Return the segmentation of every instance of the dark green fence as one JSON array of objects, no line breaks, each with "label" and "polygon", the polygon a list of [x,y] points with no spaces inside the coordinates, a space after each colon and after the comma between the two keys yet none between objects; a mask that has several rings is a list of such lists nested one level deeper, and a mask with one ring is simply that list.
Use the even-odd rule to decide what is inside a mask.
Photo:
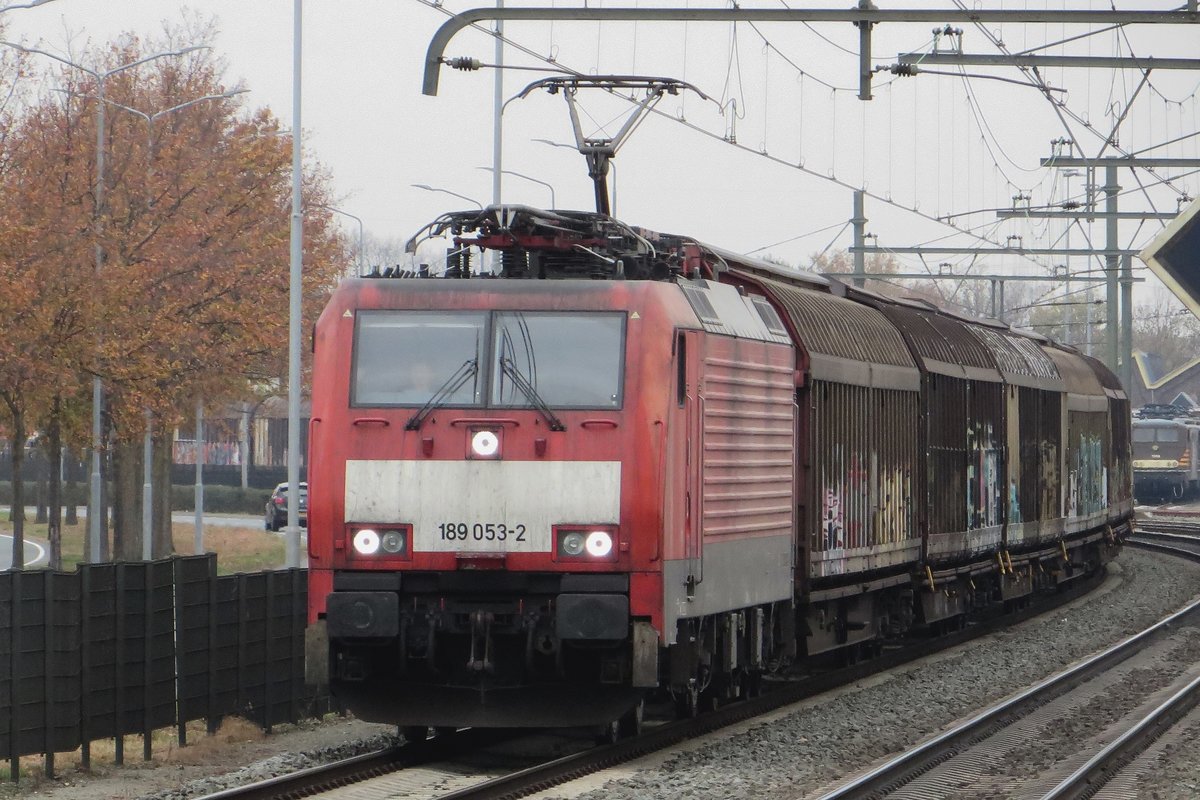
[{"label": "dark green fence", "polygon": [[43,754],[48,776],[54,772],[54,754],[82,749],[83,766],[88,767],[90,741],[115,738],[117,763],[123,762],[123,735],[141,734],[144,759],[150,759],[151,732],[176,725],[180,745],[186,745],[186,722],[203,719],[213,733],[224,716],[237,714],[270,731],[273,725],[326,712],[329,700],[304,686],[304,630],[306,622],[307,571],[296,569],[218,577],[215,554],[143,562],[82,565],[73,573],[42,571],[0,573],[0,755],[10,760],[12,780],[18,780],[20,756]]}]

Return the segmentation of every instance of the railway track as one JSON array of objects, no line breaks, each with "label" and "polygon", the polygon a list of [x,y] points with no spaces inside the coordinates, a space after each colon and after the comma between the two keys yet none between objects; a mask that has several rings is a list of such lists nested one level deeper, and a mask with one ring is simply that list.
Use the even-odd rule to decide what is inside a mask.
[{"label": "railway track", "polygon": [[[992,707],[829,791],[820,800],[856,800],[860,798],[1023,797],[1063,800],[1070,798],[1136,798],[1138,768],[1151,769],[1159,750],[1170,744],[1170,738],[1154,744],[1164,733],[1177,737],[1200,726],[1200,715],[1194,709],[1200,700],[1200,604],[1200,600],[1115,646]],[[1168,531],[1143,524],[1127,544],[1200,562],[1200,526],[1171,524]],[[1053,753],[1058,745],[1069,755],[1063,759]]]},{"label": "railway track", "polygon": [[479,729],[445,733],[430,740],[409,743],[280,776],[251,784],[207,795],[201,800],[278,800],[307,797],[405,770],[419,769],[431,764],[456,760],[514,737],[512,730]]},{"label": "railway track", "polygon": [[1200,526],[1195,523],[1153,519],[1139,521],[1136,526],[1135,534],[1128,540],[1136,545],[1166,553],[1176,554],[1180,551],[1200,553]]},{"label": "railway track", "polygon": [[[695,718],[647,726],[640,735],[608,745],[590,747],[561,757],[547,757],[537,763],[490,778],[480,761],[496,761],[480,751],[520,735],[513,731],[468,731],[349,760],[206,796],[203,800],[273,800],[318,796],[330,799],[358,797],[435,797],[441,800],[490,800],[519,797],[623,763],[753,718],[829,690],[949,648],[1032,617],[1084,595],[1104,578],[1099,574],[1056,596],[1035,601],[1023,610],[979,622],[963,630],[931,640],[917,639],[885,652],[880,657],[848,667],[767,682],[764,694],[722,706]],[[370,795],[344,787],[360,786],[370,780]]]}]

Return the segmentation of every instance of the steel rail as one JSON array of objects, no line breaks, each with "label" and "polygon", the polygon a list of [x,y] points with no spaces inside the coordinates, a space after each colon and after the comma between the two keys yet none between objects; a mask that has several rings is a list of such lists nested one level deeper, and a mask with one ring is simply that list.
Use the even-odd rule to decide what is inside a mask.
[{"label": "steel rail", "polygon": [[[926,771],[1021,718],[1060,694],[1088,680],[1137,653],[1148,640],[1168,630],[1182,619],[1200,612],[1200,599],[1140,632],[1064,672],[1046,679],[1011,698],[980,713],[958,726],[952,728],[821,796],[818,800],[847,800],[884,795],[911,781]],[[1143,543],[1127,538],[1126,545],[1164,552],[1200,562],[1200,554],[1163,545]]]},{"label": "steel rail", "polygon": [[1135,757],[1140,754],[1163,733],[1172,727],[1200,702],[1200,676],[1191,682],[1098,752],[1091,759],[1044,796],[1041,800],[1082,800],[1089,797]]},{"label": "steel rail", "polygon": [[1136,523],[1133,535],[1160,533],[1171,533],[1189,538],[1200,538],[1200,527],[1197,523],[1172,520],[1143,520]]}]

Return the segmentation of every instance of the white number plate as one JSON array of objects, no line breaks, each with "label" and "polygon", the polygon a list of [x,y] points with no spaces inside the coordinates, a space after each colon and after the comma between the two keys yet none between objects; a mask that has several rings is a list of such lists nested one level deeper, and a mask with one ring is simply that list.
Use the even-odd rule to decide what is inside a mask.
[{"label": "white number plate", "polygon": [[528,525],[516,522],[483,522],[445,521],[437,524],[431,531],[427,529],[415,544],[417,549],[431,551],[516,552],[536,550],[534,538]]}]

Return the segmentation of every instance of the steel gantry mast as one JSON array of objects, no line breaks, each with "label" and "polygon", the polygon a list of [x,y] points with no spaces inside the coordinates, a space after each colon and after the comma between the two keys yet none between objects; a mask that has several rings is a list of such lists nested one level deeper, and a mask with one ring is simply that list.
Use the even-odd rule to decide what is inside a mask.
[{"label": "steel gantry mast", "polygon": [[872,71],[869,67],[872,29],[876,24],[897,22],[952,23],[1062,23],[1114,25],[1131,24],[1195,24],[1200,22],[1199,0],[1188,0],[1182,10],[1093,10],[969,9],[957,8],[935,9],[878,9],[868,0],[859,0],[859,7],[851,9],[786,9],[608,8],[547,8],[489,7],[472,9],[452,16],[435,33],[427,50],[423,87],[424,95],[437,95],[441,66],[451,61],[445,57],[445,49],[453,37],[464,28],[483,21],[541,21],[642,22],[665,21],[696,22],[844,22],[858,26],[860,37],[860,99],[871,99]]}]

